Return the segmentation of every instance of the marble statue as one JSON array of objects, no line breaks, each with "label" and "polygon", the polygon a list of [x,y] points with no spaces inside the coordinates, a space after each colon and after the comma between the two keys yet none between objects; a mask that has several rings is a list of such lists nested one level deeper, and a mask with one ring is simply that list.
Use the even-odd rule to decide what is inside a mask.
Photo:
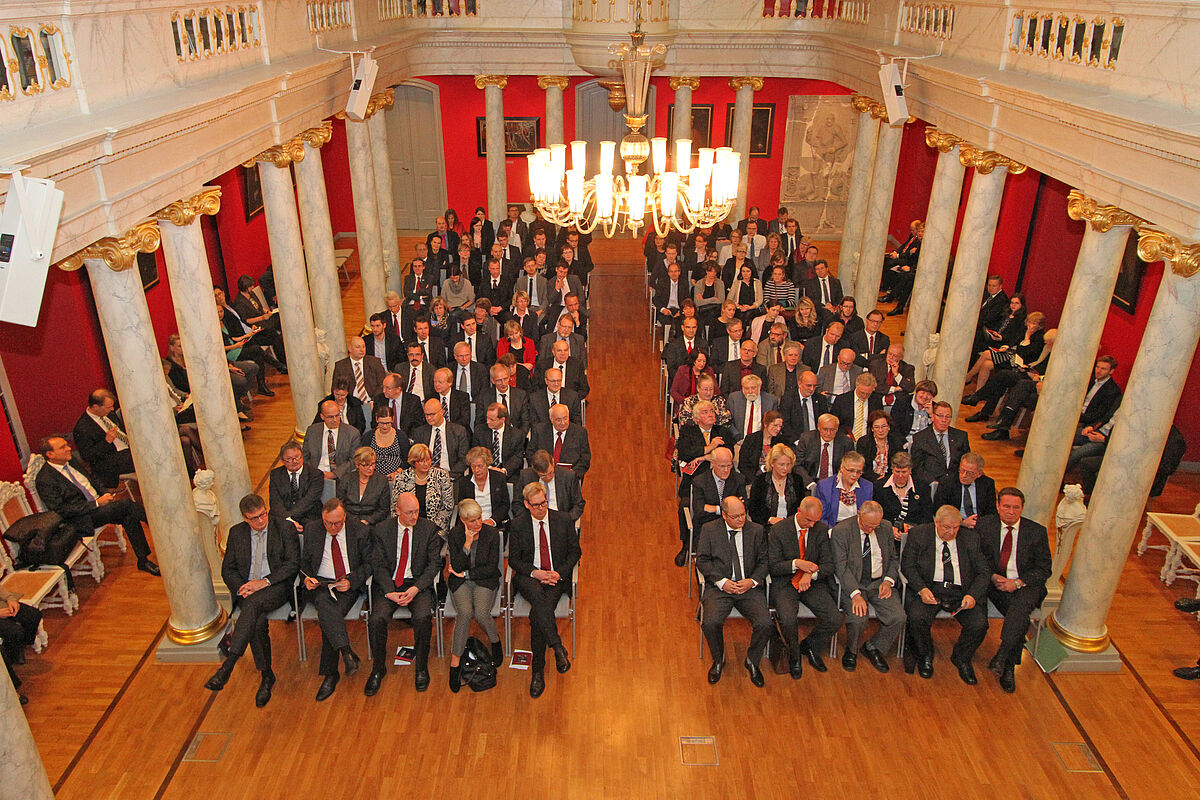
[{"label": "marble statue", "polygon": [[934,363],[936,362],[940,339],[940,333],[930,333],[928,339],[928,344],[922,355],[922,362],[924,366],[926,375],[932,375]]},{"label": "marble statue", "polygon": [[1076,538],[1083,525],[1087,512],[1082,488],[1080,484],[1070,484],[1063,487],[1063,498],[1057,505],[1055,517],[1056,533],[1056,543],[1052,567],[1052,575],[1048,582],[1049,591],[1060,591],[1062,575],[1071,556]]}]

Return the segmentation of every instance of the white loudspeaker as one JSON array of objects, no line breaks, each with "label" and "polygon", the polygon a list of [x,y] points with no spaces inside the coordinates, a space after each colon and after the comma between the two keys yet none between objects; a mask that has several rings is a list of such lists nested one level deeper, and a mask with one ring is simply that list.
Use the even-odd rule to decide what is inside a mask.
[{"label": "white loudspeaker", "polygon": [[11,174],[6,201],[0,219],[0,321],[36,327],[65,194],[55,188],[54,181],[32,178],[23,178],[18,168],[0,166],[0,173],[7,172]]},{"label": "white loudspeaker", "polygon": [[889,124],[893,126],[903,125],[909,117],[900,71],[894,61],[880,66],[879,76],[884,101],[888,114]]},{"label": "white loudspeaker", "polygon": [[360,121],[364,119],[378,70],[377,62],[367,54],[363,54],[355,71],[351,89],[345,111],[347,117],[353,120]]}]

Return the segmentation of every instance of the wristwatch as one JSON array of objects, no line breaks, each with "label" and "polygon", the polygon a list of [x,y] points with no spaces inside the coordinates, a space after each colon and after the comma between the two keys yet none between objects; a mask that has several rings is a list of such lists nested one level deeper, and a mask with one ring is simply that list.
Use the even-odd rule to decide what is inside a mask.
[{"label": "wristwatch", "polygon": [[1025,584],[1020,578],[1015,579],[1016,586],[1018,589],[1022,588],[1026,585]]}]

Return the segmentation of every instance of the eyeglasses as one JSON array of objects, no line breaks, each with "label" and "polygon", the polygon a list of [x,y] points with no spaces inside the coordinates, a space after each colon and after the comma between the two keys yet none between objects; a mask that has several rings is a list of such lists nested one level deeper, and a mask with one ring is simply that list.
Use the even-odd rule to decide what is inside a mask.
[{"label": "eyeglasses", "polygon": [[544,499],[543,501],[538,502],[528,501],[524,501],[532,508],[537,508],[544,507],[548,506],[548,501]]}]

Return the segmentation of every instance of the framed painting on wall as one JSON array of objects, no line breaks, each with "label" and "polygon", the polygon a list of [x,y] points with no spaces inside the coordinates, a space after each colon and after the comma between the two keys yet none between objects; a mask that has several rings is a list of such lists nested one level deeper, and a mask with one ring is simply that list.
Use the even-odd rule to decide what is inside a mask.
[{"label": "framed painting on wall", "polygon": [[1121,265],[1113,292],[1112,304],[1131,314],[1135,313],[1147,264],[1137,255],[1137,235],[1129,237],[1122,259]]},{"label": "framed painting on wall", "polygon": [[263,197],[260,177],[257,166],[249,168],[240,167],[242,179],[245,219],[248,223],[255,216],[263,211]]},{"label": "framed painting on wall", "polygon": [[[521,156],[530,154],[540,147],[540,117],[505,117],[504,126],[505,156]],[[486,117],[477,117],[477,151],[479,157],[486,157]]]},{"label": "framed painting on wall", "polygon": [[[694,157],[700,147],[712,147],[712,123],[714,106],[710,104],[692,104],[691,109],[691,128],[692,152]],[[670,146],[669,157],[674,155],[674,104],[669,104],[668,109],[668,127]]]},{"label": "framed painting on wall", "polygon": [[160,279],[156,256],[156,252],[146,253],[138,252],[136,258],[137,266],[144,291],[149,289],[158,284]]},{"label": "framed painting on wall", "polygon": [[[755,103],[752,109],[749,157],[754,158],[769,158],[771,154],[773,141],[773,122],[775,110],[775,103]],[[734,103],[728,103],[727,107],[725,141],[726,145],[732,146],[732,135],[734,112]]]}]

